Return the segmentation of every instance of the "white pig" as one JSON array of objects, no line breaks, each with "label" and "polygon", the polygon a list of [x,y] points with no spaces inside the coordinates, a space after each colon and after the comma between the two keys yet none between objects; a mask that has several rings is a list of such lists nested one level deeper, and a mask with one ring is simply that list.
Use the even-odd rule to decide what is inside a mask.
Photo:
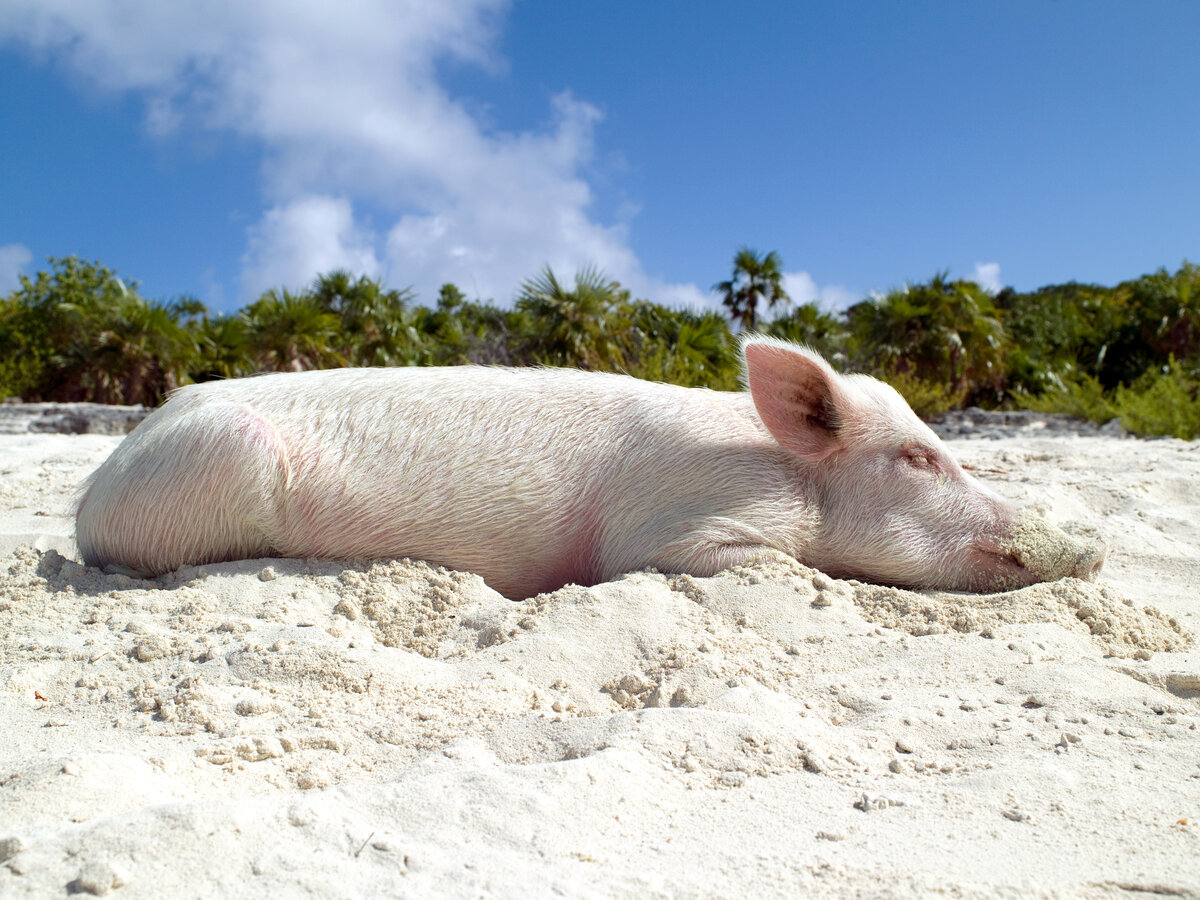
[{"label": "white pig", "polygon": [[1034,521],[968,475],[892,387],[865,375],[840,376],[816,353],[781,341],[752,336],[743,346],[747,392],[728,393],[645,382],[627,376],[545,368],[513,369],[479,367],[352,369],[276,374],[183,387],[131,434],[84,484],[77,512],[77,542],[85,562],[153,576],[188,564],[271,556],[347,559],[410,557],[477,573],[500,593],[519,599],[569,583],[592,584],[647,567],[707,576],[729,567],[783,554],[833,575],[915,588],[1001,590],[1069,575],[1092,577],[1104,554]]}]

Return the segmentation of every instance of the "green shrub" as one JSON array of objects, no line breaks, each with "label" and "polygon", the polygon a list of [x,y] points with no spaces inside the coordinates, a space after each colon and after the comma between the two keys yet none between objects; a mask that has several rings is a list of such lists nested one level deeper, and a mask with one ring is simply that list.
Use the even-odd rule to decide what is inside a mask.
[{"label": "green shrub", "polygon": [[1142,435],[1168,435],[1189,441],[1200,435],[1200,379],[1185,371],[1176,360],[1171,359],[1166,371],[1148,372],[1129,387],[1119,386],[1115,393],[1115,400],[1122,426],[1128,431]]},{"label": "green shrub", "polygon": [[37,312],[26,307],[13,298],[0,299],[0,398],[15,397],[27,398],[33,396],[34,390],[42,379],[51,350],[45,320]]},{"label": "green shrub", "polygon": [[1150,370],[1129,386],[1120,385],[1113,391],[1106,392],[1096,378],[1086,375],[1077,375],[1040,395],[1014,394],[1014,401],[1021,407],[1044,413],[1061,413],[1101,423],[1117,418],[1125,430],[1143,436],[1174,436],[1188,441],[1200,436],[1200,379],[1172,358],[1164,370]]},{"label": "green shrub", "polygon": [[623,372],[639,379],[692,387],[703,387],[715,390],[730,391],[740,390],[739,370],[734,363],[718,367],[699,359],[681,354],[671,347],[656,347],[646,354],[632,360]]},{"label": "green shrub", "polygon": [[936,380],[921,378],[910,373],[884,373],[879,377],[900,393],[920,418],[927,420],[935,417],[951,409],[961,407],[966,395],[966,387],[955,390],[952,386]]},{"label": "green shrub", "polygon": [[1064,414],[1100,423],[1108,422],[1117,416],[1117,410],[1110,396],[1106,394],[1097,378],[1082,373],[1063,378],[1058,384],[1037,395],[1025,393],[1015,394],[1013,399],[1019,407],[1038,412]]}]

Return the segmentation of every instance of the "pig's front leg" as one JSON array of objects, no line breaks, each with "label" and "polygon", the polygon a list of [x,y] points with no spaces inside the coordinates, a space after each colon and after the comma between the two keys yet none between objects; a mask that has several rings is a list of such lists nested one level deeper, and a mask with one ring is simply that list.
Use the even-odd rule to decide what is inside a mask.
[{"label": "pig's front leg", "polygon": [[770,563],[784,563],[790,567],[800,565],[799,561],[792,555],[759,541],[747,540],[732,541],[727,527],[715,529],[723,534],[712,535],[712,528],[692,534],[663,548],[652,565],[664,572],[685,573],[705,577],[739,566],[752,566]]}]

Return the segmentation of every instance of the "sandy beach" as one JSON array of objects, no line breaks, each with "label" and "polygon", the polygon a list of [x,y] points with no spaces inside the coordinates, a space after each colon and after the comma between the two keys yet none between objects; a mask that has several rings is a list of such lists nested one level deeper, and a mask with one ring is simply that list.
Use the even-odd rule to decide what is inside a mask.
[{"label": "sandy beach", "polygon": [[1200,443],[1134,438],[1048,416],[960,414],[942,427],[952,452],[996,491],[1035,507],[1070,533],[1102,539],[1111,551],[1097,583],[1069,579],[997,595],[914,593],[831,578],[798,565],[776,563],[699,578],[642,572],[590,588],[572,586],[519,603],[505,600],[475,576],[408,561],[255,560],[185,569],[152,581],[105,574],[78,563],[69,511],[75,486],[120,442],[124,418],[86,434],[87,411],[7,406],[0,414],[0,897],[42,897],[79,893],[128,897],[678,897],[823,896],[1200,897]]}]

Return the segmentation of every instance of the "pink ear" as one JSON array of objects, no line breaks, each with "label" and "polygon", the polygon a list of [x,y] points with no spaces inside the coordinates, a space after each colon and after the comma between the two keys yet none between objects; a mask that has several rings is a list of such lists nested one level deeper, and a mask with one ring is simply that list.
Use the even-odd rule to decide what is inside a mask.
[{"label": "pink ear", "polygon": [[820,461],[842,447],[839,431],[841,426],[843,401],[836,374],[824,361],[799,349],[764,341],[750,340],[744,347],[749,387],[756,408],[763,422],[780,445],[810,462]]}]

